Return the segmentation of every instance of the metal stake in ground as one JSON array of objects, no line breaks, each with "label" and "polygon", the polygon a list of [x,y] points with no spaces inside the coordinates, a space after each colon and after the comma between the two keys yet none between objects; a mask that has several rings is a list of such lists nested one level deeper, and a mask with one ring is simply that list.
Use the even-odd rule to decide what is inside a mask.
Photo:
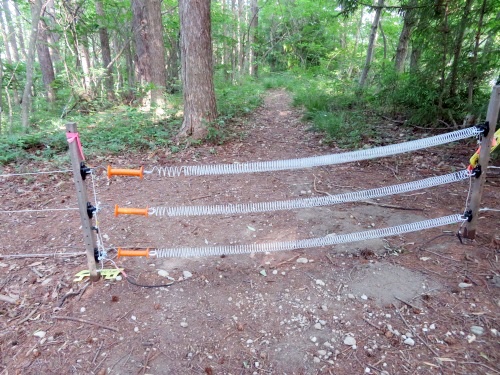
[{"label": "metal stake in ground", "polygon": [[465,238],[474,239],[476,234],[477,224],[483,189],[486,178],[486,173],[489,161],[490,161],[490,150],[493,139],[498,118],[498,114],[500,109],[500,85],[497,85],[493,87],[488,108],[486,120],[489,122],[489,130],[487,136],[482,139],[478,165],[481,166],[482,172],[479,178],[473,178],[471,190],[470,209],[472,212],[472,220],[466,224],[463,231],[463,235]]},{"label": "metal stake in ground", "polygon": [[80,216],[81,220],[88,265],[88,268],[90,272],[90,278],[93,282],[99,280],[99,274],[97,273],[95,257],[95,249],[97,249],[95,234],[93,231],[88,212],[88,199],[85,185],[82,177],[81,170],[82,154],[77,134],[77,128],[76,123],[67,123],[66,128],[67,134],[76,135],[76,139],[69,141],[69,151],[71,159],[74,179],[78,202]]}]

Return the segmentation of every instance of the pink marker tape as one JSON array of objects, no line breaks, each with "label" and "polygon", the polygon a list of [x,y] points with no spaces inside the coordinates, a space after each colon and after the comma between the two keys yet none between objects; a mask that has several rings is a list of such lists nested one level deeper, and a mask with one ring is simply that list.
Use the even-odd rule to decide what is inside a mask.
[{"label": "pink marker tape", "polygon": [[81,159],[81,160],[85,160],[81,143],[78,132],[75,133],[71,132],[67,132],[67,139],[68,143],[72,143],[72,142],[76,141],[79,155]]}]

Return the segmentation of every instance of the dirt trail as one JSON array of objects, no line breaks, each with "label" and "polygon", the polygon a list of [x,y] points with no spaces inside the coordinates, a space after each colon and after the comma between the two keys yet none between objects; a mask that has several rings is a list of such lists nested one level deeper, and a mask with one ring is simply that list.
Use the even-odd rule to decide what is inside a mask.
[{"label": "dirt trail", "polygon": [[[142,288],[122,281],[102,281],[88,286],[71,280],[84,266],[84,258],[0,259],[0,295],[18,299],[16,303],[0,302],[0,374],[385,374],[482,374],[499,372],[499,313],[498,214],[486,212],[481,220],[481,235],[474,244],[461,245],[453,234],[457,227],[453,226],[384,239],[300,251],[188,259],[120,259],[117,264],[139,283],[153,285],[181,279],[168,288]],[[462,212],[469,183],[465,182],[382,199],[372,204],[348,204],[320,208],[245,215],[177,218],[113,217],[113,205],[140,207],[241,203],[303,198],[385,186],[446,173],[463,167],[471,145],[461,144],[379,160],[303,170],[247,175],[165,178],[150,176],[143,181],[117,178],[108,183],[103,172],[96,177],[96,190],[103,209],[99,216],[101,233],[107,247],[167,247],[221,245],[287,241],[384,227]],[[342,151],[322,144],[321,137],[301,121],[301,111],[290,106],[290,95],[281,89],[268,92],[262,107],[233,126],[238,136],[222,146],[205,145],[174,154],[163,151],[130,159],[110,158],[115,166],[187,165],[289,159]],[[70,212],[61,214],[13,214],[0,217],[1,254],[80,250],[81,246],[78,217]],[[44,176],[38,179],[5,179],[0,190],[0,205],[5,209],[73,205],[72,182],[63,176]],[[498,200],[498,179],[492,179],[486,185],[484,206],[493,207]],[[404,141],[405,131],[387,124],[381,131],[388,141]],[[55,316],[77,318],[81,321],[59,320]],[[382,203],[412,210],[384,208]]]}]

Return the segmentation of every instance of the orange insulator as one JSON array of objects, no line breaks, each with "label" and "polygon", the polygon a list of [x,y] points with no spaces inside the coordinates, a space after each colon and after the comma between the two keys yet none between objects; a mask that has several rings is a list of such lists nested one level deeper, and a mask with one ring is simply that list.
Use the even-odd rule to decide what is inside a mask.
[{"label": "orange insulator", "polygon": [[139,177],[143,180],[144,168],[142,167],[138,169],[114,169],[109,165],[108,164],[107,171],[107,175],[109,179],[113,176],[132,176]]},{"label": "orange insulator", "polygon": [[121,214],[128,215],[139,215],[148,216],[148,207],[144,208],[145,209],[139,208],[120,208],[116,203],[114,213],[115,217]]},{"label": "orange insulator", "polygon": [[118,248],[117,253],[118,258],[120,258],[122,256],[136,257],[137,256],[144,256],[149,258],[149,248],[148,248],[144,250],[135,250]]}]

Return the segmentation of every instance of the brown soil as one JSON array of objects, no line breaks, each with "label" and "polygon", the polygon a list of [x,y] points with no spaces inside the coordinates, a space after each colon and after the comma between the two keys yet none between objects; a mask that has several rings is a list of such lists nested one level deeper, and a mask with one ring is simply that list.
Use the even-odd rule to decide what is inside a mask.
[{"label": "brown soil", "polygon": [[[15,259],[6,255],[30,253],[66,253],[84,250],[77,211],[0,214],[0,255],[0,296],[12,302],[0,301],[0,374],[475,374],[500,374],[499,357],[500,272],[498,259],[500,218],[497,211],[482,212],[476,241],[461,244],[456,236],[457,225],[383,239],[300,251],[231,256],[169,259],[121,258],[116,263],[141,284],[160,284],[176,280],[172,287],[144,288],[122,281],[72,282],[75,274],[85,268],[85,257],[56,257]],[[353,232],[413,222],[462,212],[469,187],[468,181],[407,194],[383,198],[371,204],[360,203],[301,210],[247,215],[177,218],[113,217],[113,205],[136,207],[167,205],[174,206],[255,202],[302,198],[385,186],[446,173],[463,168],[475,146],[473,142],[462,142],[410,154],[331,167],[246,175],[166,178],[149,175],[144,180],[116,178],[108,182],[103,169],[97,168],[96,191],[101,207],[99,225],[106,247],[167,247],[221,245],[284,241]],[[119,167],[208,164],[297,158],[342,151],[321,143],[321,137],[301,121],[301,112],[291,107],[289,94],[279,90],[269,92],[262,107],[233,127],[238,136],[221,146],[205,145],[173,154],[163,151],[150,154],[89,161],[92,165],[110,162]],[[0,208],[11,210],[76,206],[73,183],[66,174],[2,178],[0,190]],[[379,139],[366,139],[366,143],[390,144],[429,134],[413,134],[395,125],[378,126]],[[499,208],[498,177],[491,172],[485,188],[482,206]],[[348,336],[355,339],[355,346],[344,344]],[[183,280],[183,271],[189,271],[193,276]],[[297,258],[306,258],[308,263],[298,263]],[[61,321],[60,316],[79,319]]]}]

